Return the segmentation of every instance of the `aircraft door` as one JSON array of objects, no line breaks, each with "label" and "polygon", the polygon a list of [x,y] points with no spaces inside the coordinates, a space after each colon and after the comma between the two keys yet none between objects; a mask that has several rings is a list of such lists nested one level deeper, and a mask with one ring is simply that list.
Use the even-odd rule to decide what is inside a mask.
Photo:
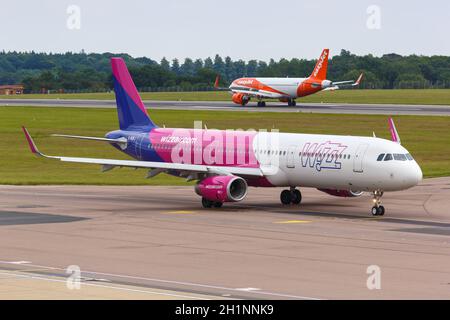
[{"label": "aircraft door", "polygon": [[136,135],[135,153],[136,155],[139,160],[142,160],[142,152],[144,147],[143,143],[145,136],[144,134],[141,134],[137,136]]},{"label": "aircraft door", "polygon": [[294,146],[290,146],[287,153],[287,160],[286,164],[287,168],[295,168],[295,153],[296,147]]},{"label": "aircraft door", "polygon": [[363,166],[363,164],[364,156],[369,146],[368,144],[360,144],[357,149],[353,160],[353,171],[358,173],[362,173],[364,169]]}]

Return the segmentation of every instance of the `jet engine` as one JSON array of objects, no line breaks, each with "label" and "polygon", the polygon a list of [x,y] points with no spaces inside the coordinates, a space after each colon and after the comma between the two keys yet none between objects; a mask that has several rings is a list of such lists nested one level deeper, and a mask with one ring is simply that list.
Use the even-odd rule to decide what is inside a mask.
[{"label": "jet engine", "polygon": [[364,193],[361,191],[341,190],[325,189],[324,189],[318,189],[318,190],[326,193],[333,196],[342,197],[358,197],[362,195]]},{"label": "jet engine", "polygon": [[248,96],[243,93],[234,93],[232,96],[232,101],[237,104],[245,106],[249,101],[250,100],[249,96]]},{"label": "jet engine", "polygon": [[246,181],[243,178],[231,175],[229,176],[214,176],[208,177],[198,182],[195,187],[195,192],[202,197],[208,200],[216,202],[237,202],[242,200],[246,197],[248,188]]}]

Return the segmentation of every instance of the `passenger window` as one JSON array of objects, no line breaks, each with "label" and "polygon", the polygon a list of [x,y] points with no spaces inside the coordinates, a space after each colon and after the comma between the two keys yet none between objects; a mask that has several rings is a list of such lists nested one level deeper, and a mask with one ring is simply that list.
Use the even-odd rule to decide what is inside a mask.
[{"label": "passenger window", "polygon": [[384,161],[388,161],[393,160],[393,158],[392,154],[386,154],[385,159],[384,157]]},{"label": "passenger window", "polygon": [[382,154],[380,154],[377,159],[377,161],[382,161],[385,155],[384,153]]}]

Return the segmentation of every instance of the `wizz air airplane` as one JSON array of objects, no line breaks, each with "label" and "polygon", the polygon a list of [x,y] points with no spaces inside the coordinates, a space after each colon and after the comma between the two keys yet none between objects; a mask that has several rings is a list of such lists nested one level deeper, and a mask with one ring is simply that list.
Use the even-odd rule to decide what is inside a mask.
[{"label": "wizz air airplane", "polygon": [[279,196],[283,205],[300,204],[302,200],[301,191],[296,187],[312,187],[336,197],[358,197],[364,192],[372,192],[374,204],[372,210],[372,215],[383,215],[385,210],[381,203],[382,192],[408,189],[416,185],[422,178],[421,170],[408,151],[402,146],[393,121],[389,119],[392,141],[373,137],[367,137],[269,132],[198,129],[160,128],[150,118],[123,60],[119,57],[111,59],[120,130],[107,133],[105,137],[94,137],[59,135],[63,137],[96,141],[110,144],[117,149],[135,159],[125,160],[56,156],[45,155],[39,151],[25,127],[22,128],[33,154],[66,162],[93,164],[101,165],[104,172],[118,167],[142,168],[148,170],[148,178],[164,173],[196,181],[195,190],[202,199],[202,205],[207,208],[220,207],[226,202],[240,202],[246,197],[249,186],[258,187],[287,187]]},{"label": "wizz air airplane", "polygon": [[266,77],[250,78],[241,78],[234,80],[228,88],[219,88],[219,77],[216,78],[215,84],[215,88],[219,90],[232,91],[232,101],[237,104],[244,106],[253,98],[257,99],[257,106],[262,107],[266,106],[265,99],[276,99],[282,102],[287,102],[289,106],[296,106],[296,98],[307,96],[323,90],[336,90],[340,88],[358,86],[362,79],[362,73],[356,81],[344,81],[334,82],[326,79],[328,65],[329,49],[324,49],[311,75],[306,78],[270,78]]}]

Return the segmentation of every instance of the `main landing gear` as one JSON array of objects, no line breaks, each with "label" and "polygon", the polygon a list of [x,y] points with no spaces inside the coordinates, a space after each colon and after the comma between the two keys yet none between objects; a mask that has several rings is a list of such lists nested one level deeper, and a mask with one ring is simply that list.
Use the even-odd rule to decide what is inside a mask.
[{"label": "main landing gear", "polygon": [[211,208],[213,207],[218,208],[222,207],[223,203],[221,202],[217,202],[209,200],[205,198],[202,198],[202,206],[205,208]]},{"label": "main landing gear", "polygon": [[291,187],[290,190],[283,190],[280,195],[280,199],[282,204],[284,205],[295,204],[297,205],[301,203],[302,197],[301,192],[297,189],[295,187]]},{"label": "main landing gear", "polygon": [[289,99],[288,102],[288,106],[296,106],[296,101],[293,99]]},{"label": "main landing gear", "polygon": [[374,191],[373,194],[373,199],[374,205],[372,208],[371,212],[373,216],[383,216],[385,212],[385,210],[384,206],[381,205],[381,198],[383,194],[383,192],[381,191]]},{"label": "main landing gear", "polygon": [[258,101],[257,103],[257,107],[265,107],[266,106],[266,102],[264,101]]}]

